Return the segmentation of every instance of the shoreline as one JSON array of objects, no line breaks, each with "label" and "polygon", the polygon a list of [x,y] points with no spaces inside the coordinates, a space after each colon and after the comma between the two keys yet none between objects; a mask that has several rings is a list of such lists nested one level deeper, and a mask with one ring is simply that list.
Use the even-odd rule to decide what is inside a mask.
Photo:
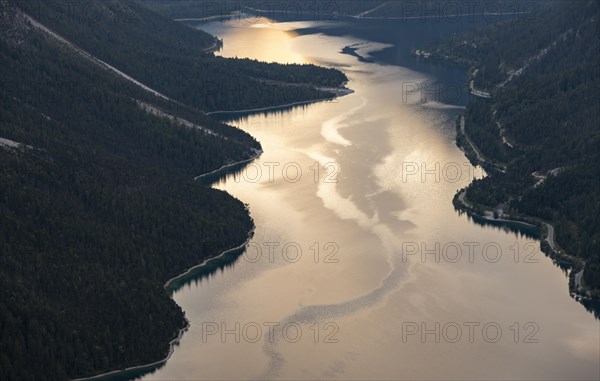
[{"label": "shoreline", "polygon": [[[185,325],[179,329],[174,338],[169,341],[169,353],[163,358],[151,363],[133,366],[123,369],[118,369],[88,377],[72,379],[69,381],[93,381],[102,380],[108,377],[114,377],[130,372],[137,372],[150,371],[157,367],[165,364],[173,355],[176,347],[180,342],[185,332],[187,332],[190,326],[190,321],[185,317]],[[167,292],[172,292],[177,288],[173,288],[173,283],[186,278],[191,274],[201,268],[213,261],[217,260],[234,251],[239,250],[248,245],[253,237],[255,230],[254,225],[251,230],[247,233],[247,239],[242,243],[232,248],[224,250],[217,255],[207,258],[200,263],[187,269],[181,274],[171,278],[162,286]]]},{"label": "shoreline", "polygon": [[207,115],[232,114],[239,114],[256,112],[267,111],[271,111],[279,109],[283,109],[289,107],[310,104],[334,99],[337,97],[330,97],[328,98],[324,98],[312,100],[302,101],[276,106],[272,106],[261,108],[241,110],[225,111],[222,110],[209,112],[205,114]]},{"label": "shoreline", "polygon": [[[480,214],[471,203],[465,200],[467,190],[471,184],[458,191],[453,198],[452,202],[456,209],[463,211],[473,218],[502,225],[525,225],[526,228],[535,229],[539,236],[541,250],[554,261],[562,264],[561,268],[568,270],[568,287],[570,295],[577,301],[590,300],[598,300],[598,296],[593,295],[593,291],[582,284],[583,272],[585,268],[585,261],[578,257],[571,255],[560,249],[554,239],[555,228],[552,224],[544,220],[527,215],[519,216],[520,219],[512,218],[508,216],[504,218],[495,218]],[[467,148],[459,143],[456,138],[456,145],[474,165],[478,165],[505,173],[507,167],[498,168],[498,164],[489,162],[480,155],[476,146],[469,138],[465,131],[465,120],[464,114],[459,117],[456,130],[457,137],[464,137],[474,154],[470,153]],[[487,205],[480,205],[494,213],[492,208]],[[492,176],[493,172],[487,175]]]},{"label": "shoreline", "polygon": [[169,343],[169,351],[166,357],[162,359],[152,363],[129,367],[124,369],[119,369],[100,374],[93,376],[75,379],[71,379],[71,381],[89,381],[102,380],[108,377],[114,377],[124,373],[133,372],[139,372],[143,371],[147,369],[148,371],[158,366],[165,364],[172,356],[174,352],[175,348],[179,343],[184,333],[188,330],[190,326],[190,322],[185,318],[186,323],[185,326],[180,329],[177,334]]},{"label": "shoreline", "polygon": [[311,100],[301,101],[285,104],[260,108],[240,110],[230,110],[232,111],[223,110],[207,112],[206,115],[233,114],[254,113],[252,112],[271,111],[296,106],[304,105],[326,101],[330,101],[342,96],[348,95],[354,93],[354,90],[341,87],[334,90],[330,90],[335,92],[335,95],[331,97],[313,99]]},{"label": "shoreline", "polygon": [[[122,369],[117,369],[92,376],[70,379],[70,381],[97,381],[109,378],[123,376],[127,373],[132,372],[139,372],[150,371],[157,367],[165,364],[172,356],[176,347],[180,342],[184,334],[190,328],[190,322],[184,316],[185,324],[169,342],[169,351],[165,357],[152,363],[137,365]],[[255,230],[255,226],[247,233],[247,239],[242,243],[232,248],[223,251],[214,256],[205,259],[200,263],[189,268],[180,274],[167,280],[162,287],[168,292],[172,292],[176,289],[172,286],[177,282],[188,277],[199,269],[214,261],[222,258],[233,251],[239,250],[248,245],[253,237]],[[296,105],[314,103],[323,101],[336,99],[342,92],[341,96],[353,93],[353,90],[342,87],[337,89],[338,93],[332,97],[292,103],[285,105],[267,107],[253,110],[231,111],[219,111],[205,114],[208,115],[222,113],[238,113],[273,110]],[[250,158],[224,165],[210,172],[199,175],[193,178],[194,181],[226,171],[232,167],[254,161],[262,155],[263,150],[259,149]]]},{"label": "shoreline", "polygon": [[[154,362],[145,364],[137,365],[121,369],[117,369],[92,376],[70,379],[70,381],[97,381],[120,376],[130,372],[139,372],[150,371],[166,363],[171,358],[174,353],[176,345],[178,346],[185,332],[187,332],[190,326],[190,321],[184,317],[185,321],[185,325],[177,331],[177,333],[169,342],[169,351],[165,357]],[[248,232],[245,241],[235,247],[227,249],[214,256],[208,257],[198,264],[188,268],[180,274],[169,279],[164,283],[163,287],[167,292],[171,293],[178,288],[172,286],[177,282],[188,277],[199,269],[209,264],[213,261],[218,260],[230,253],[243,248],[248,245],[254,235],[255,229],[254,225]],[[200,175],[193,179],[196,180],[212,175],[218,172],[226,170],[231,167],[253,161],[262,155],[263,151],[259,150],[251,158],[233,163],[225,165],[211,172]]]},{"label": "shoreline", "polygon": [[[502,173],[506,172],[507,168],[505,164],[494,162],[487,160],[476,144],[472,141],[466,132],[466,126],[465,115],[463,112],[459,118],[456,129],[456,144],[470,161],[481,166],[487,170],[488,168]],[[464,138],[471,149],[471,151],[469,151],[459,143],[459,137]],[[469,157],[473,155],[473,158]]]},{"label": "shoreline", "polygon": [[[453,205],[458,209],[466,213],[475,218],[486,221],[491,223],[496,222],[500,224],[508,224],[524,226],[526,228],[539,230],[540,226],[533,221],[528,221],[510,218],[509,216],[502,216],[505,218],[496,218],[485,215],[480,214],[476,211],[474,206],[465,200],[466,194],[467,187],[462,189],[457,192],[453,199]],[[541,233],[540,237],[544,236]]]},{"label": "shoreline", "polygon": [[255,231],[255,227],[251,227],[253,228],[247,233],[247,239],[242,243],[232,248],[223,251],[217,255],[205,259],[199,264],[189,268],[181,274],[171,278],[166,282],[164,286],[165,290],[170,291],[174,291],[178,288],[173,288],[173,283],[189,277],[189,275],[213,261],[218,260],[230,253],[243,248],[249,244],[253,237]]},{"label": "shoreline", "polygon": [[548,222],[531,217],[521,217],[521,220],[507,217],[503,218],[495,218],[480,214],[476,211],[474,206],[465,199],[467,190],[469,186],[459,190],[453,198],[452,203],[456,209],[465,213],[471,217],[477,222],[478,219],[494,224],[509,226],[517,225],[516,229],[523,225],[529,229],[533,229],[539,234],[540,250],[548,256],[559,267],[565,270],[569,270],[567,276],[569,293],[572,298],[580,302],[586,300],[594,301],[598,299],[593,297],[590,290],[581,284],[581,280],[585,266],[585,261],[575,256],[568,254],[559,248],[554,240],[554,226]]},{"label": "shoreline", "polygon": [[211,176],[235,166],[243,164],[248,163],[257,159],[262,155],[263,151],[262,149],[257,151],[254,155],[247,159],[242,160],[228,164],[226,164],[213,171],[194,177],[194,181],[196,181],[202,179],[206,177]]},{"label": "shoreline", "polygon": [[[370,13],[388,4],[384,3],[377,7],[358,14],[339,14],[334,11],[331,15],[325,14],[323,19],[348,18],[360,20],[362,19],[369,20],[401,20],[420,19],[439,18],[441,17],[436,15],[426,16],[421,15],[419,16],[362,16],[360,15]],[[497,12],[458,13],[442,16],[449,18],[468,17],[472,18],[475,17],[504,16],[516,16],[526,14],[530,14],[530,12],[504,12],[501,10]],[[260,9],[243,6],[245,8],[256,13],[272,13],[291,14],[295,12],[293,11],[282,9]],[[232,15],[238,15],[241,13],[230,13],[225,16]],[[211,18],[219,17],[223,17],[223,15],[218,16],[211,16]]]}]

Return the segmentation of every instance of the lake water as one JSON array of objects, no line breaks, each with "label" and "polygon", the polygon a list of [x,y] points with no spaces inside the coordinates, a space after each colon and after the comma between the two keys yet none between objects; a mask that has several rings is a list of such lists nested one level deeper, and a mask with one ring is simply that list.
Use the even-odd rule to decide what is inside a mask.
[{"label": "lake water", "polygon": [[[174,299],[184,310],[192,325],[166,365],[142,378],[146,380],[342,379],[600,379],[600,326],[594,316],[569,296],[567,275],[542,253],[536,239],[496,227],[479,225],[454,210],[451,201],[456,192],[484,173],[470,164],[455,144],[455,122],[467,100],[464,70],[412,59],[409,50],[434,39],[474,25],[430,25],[371,20],[277,22],[264,18],[215,21],[199,27],[224,39],[222,55],[288,63],[313,63],[338,68],[348,75],[353,94],[331,101],[278,111],[221,117],[255,136],[263,144],[264,154],[248,167],[214,185],[248,204],[257,227],[251,244],[242,256],[208,275],[198,277],[174,293]],[[354,54],[340,53],[350,45]]]}]

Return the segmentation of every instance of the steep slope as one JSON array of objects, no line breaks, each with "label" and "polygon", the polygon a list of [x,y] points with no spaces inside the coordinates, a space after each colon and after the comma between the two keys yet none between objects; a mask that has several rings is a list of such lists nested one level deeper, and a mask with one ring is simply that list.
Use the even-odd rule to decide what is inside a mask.
[{"label": "steep slope", "polygon": [[76,2],[61,0],[50,2],[39,0],[16,0],[19,7],[26,13],[54,32],[105,62],[161,93],[184,104],[206,111],[248,109],[335,97],[334,92],[321,90],[322,86],[341,87],[347,80],[344,74],[336,70],[321,68],[311,65],[290,65],[268,64],[246,59],[227,59],[214,56],[210,51],[216,40],[212,36],[161,16],[131,1],[105,0],[84,0]]},{"label": "steep slope", "polygon": [[[474,95],[466,113],[466,133],[486,158],[507,168],[506,173],[499,173],[471,185],[467,192],[468,199],[487,209],[506,203],[504,211],[514,217],[529,217],[550,222],[554,227],[559,248],[549,250],[560,259],[572,262],[578,272],[585,265],[581,284],[572,277],[572,291],[595,297],[600,295],[600,121],[600,7],[597,1],[561,2],[552,3],[531,22],[499,24],[465,36],[458,36],[425,49],[435,59],[451,60],[471,66],[473,86],[480,92]],[[465,141],[465,136],[458,135],[459,145]],[[490,94],[490,99],[480,96],[481,92]]]},{"label": "steep slope", "polygon": [[295,21],[299,19],[330,20],[339,15],[356,15],[385,3],[385,1],[373,0],[349,0],[341,1],[319,0],[284,0],[275,2],[267,1],[235,1],[225,0],[221,1],[201,0],[135,0],[138,2],[168,17],[176,19],[186,19],[221,18],[231,14],[236,14],[242,12],[254,12],[259,11],[262,16],[270,18],[283,13],[289,13],[289,21]]},{"label": "steep slope", "polygon": [[275,1],[191,0],[135,0],[138,2],[168,17],[181,20],[200,19],[223,19],[230,15],[239,15],[242,11],[268,18],[277,18],[283,21],[311,20],[318,21],[337,19],[341,17],[368,18],[422,19],[437,22],[441,20],[452,22],[456,15],[474,15],[481,16],[486,13],[490,18],[499,14],[518,13],[535,13],[543,1],[537,0],[522,2],[487,0],[474,1],[470,0],[394,0],[390,1],[382,0],[346,0],[342,1],[320,0],[285,0]]},{"label": "steep slope", "polygon": [[165,281],[208,257],[244,242],[253,224],[243,204],[224,193],[195,184],[192,177],[213,170],[229,162],[249,159],[261,146],[244,132],[214,121],[194,109],[167,101],[126,79],[28,21],[28,17],[8,1],[0,1],[0,225],[0,380],[63,380],[156,361],[166,356],[170,341],[185,324],[183,313],[163,288]]}]

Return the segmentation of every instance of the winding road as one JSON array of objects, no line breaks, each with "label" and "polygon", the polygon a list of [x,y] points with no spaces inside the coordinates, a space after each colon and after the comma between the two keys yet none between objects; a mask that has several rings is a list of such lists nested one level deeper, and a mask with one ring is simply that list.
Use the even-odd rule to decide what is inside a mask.
[{"label": "winding road", "polygon": [[[555,234],[555,230],[553,226],[549,223],[543,222],[543,224],[547,229],[547,235],[545,239],[548,244],[553,251],[560,254],[560,250],[557,247],[554,238]],[[585,267],[585,261],[581,261],[582,265],[581,270],[574,275],[574,286],[577,291],[583,291],[584,287],[582,283],[582,279]]]},{"label": "winding road", "polygon": [[460,123],[461,127],[461,133],[465,138],[472,148],[476,155],[478,160],[482,163],[486,163],[486,161],[484,157],[473,142],[470,139],[466,133],[465,128],[465,124],[466,124],[464,115],[461,115],[461,119]]}]

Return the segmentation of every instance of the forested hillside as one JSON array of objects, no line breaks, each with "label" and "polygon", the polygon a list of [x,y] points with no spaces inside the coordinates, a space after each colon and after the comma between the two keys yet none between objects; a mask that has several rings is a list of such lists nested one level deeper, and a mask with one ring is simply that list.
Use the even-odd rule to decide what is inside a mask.
[{"label": "forested hillside", "polygon": [[49,2],[42,0],[14,0],[22,10],[53,31],[102,60],[171,98],[204,111],[251,109],[311,100],[335,97],[335,93],[321,88],[342,86],[347,80],[344,74],[336,70],[317,67],[313,65],[290,65],[268,64],[246,59],[230,59],[214,56],[212,50],[220,43],[212,36],[159,15],[132,1],[106,0],[85,0],[76,2],[61,0]]},{"label": "forested hillside", "polygon": [[319,90],[316,85],[338,87],[347,80],[341,72],[309,65],[271,65],[254,61],[217,58],[210,52],[220,43],[212,36],[167,19],[131,1],[0,0],[0,241],[0,380],[64,380],[154,362],[168,354],[169,342],[185,324],[184,314],[163,287],[166,281],[211,256],[244,242],[254,225],[244,204],[223,192],[194,183],[194,177],[231,163],[251,159],[260,153],[260,144],[245,132],[211,119],[200,110],[235,109],[267,106],[333,96],[331,92]]},{"label": "forested hillside", "polygon": [[201,18],[212,18],[220,19],[228,15],[246,12],[268,18],[277,17],[285,21],[310,20],[319,21],[336,19],[346,17],[369,18],[389,18],[406,19],[417,18],[447,21],[457,15],[471,15],[520,13],[529,14],[536,12],[543,1],[535,0],[525,2],[513,1],[480,0],[476,1],[470,0],[343,0],[283,0],[277,1],[261,0],[257,1],[253,0],[135,0],[140,3],[168,17],[178,19]]},{"label": "forested hillside", "polygon": [[135,0],[159,13],[171,18],[201,18],[220,17],[241,12],[263,11],[262,15],[266,17],[272,17],[274,13],[290,12],[290,21],[299,15],[306,19],[325,20],[342,15],[355,15],[385,3],[384,1],[346,0],[342,1],[328,0],[301,0],[297,1],[285,0],[275,2],[266,0],[262,1],[208,0]]},{"label": "forested hillside", "polygon": [[[553,223],[558,244],[569,254],[586,261],[582,283],[597,296],[600,289],[600,6],[597,1],[562,1],[550,3],[533,21],[498,24],[463,36],[457,36],[425,49],[433,59],[449,60],[469,66],[475,89],[491,97],[472,96],[466,115],[466,132],[488,161],[507,165],[507,173],[497,173],[470,186],[467,193],[468,199],[491,208],[506,203],[505,210],[508,214],[532,216]],[[459,136],[458,141],[464,143],[464,137]]]},{"label": "forested hillside", "polygon": [[[245,132],[212,120],[197,110],[159,98],[88,59],[31,24],[12,2],[0,1],[0,211],[0,380],[62,380],[159,360],[167,354],[169,341],[185,323],[183,313],[163,288],[165,281],[204,259],[243,242],[253,225],[244,204],[224,193],[192,182],[193,177],[231,162],[248,159],[260,151],[260,145]],[[121,36],[125,47],[130,36],[115,26],[111,36]],[[83,37],[92,38],[83,27],[75,32]]]}]

